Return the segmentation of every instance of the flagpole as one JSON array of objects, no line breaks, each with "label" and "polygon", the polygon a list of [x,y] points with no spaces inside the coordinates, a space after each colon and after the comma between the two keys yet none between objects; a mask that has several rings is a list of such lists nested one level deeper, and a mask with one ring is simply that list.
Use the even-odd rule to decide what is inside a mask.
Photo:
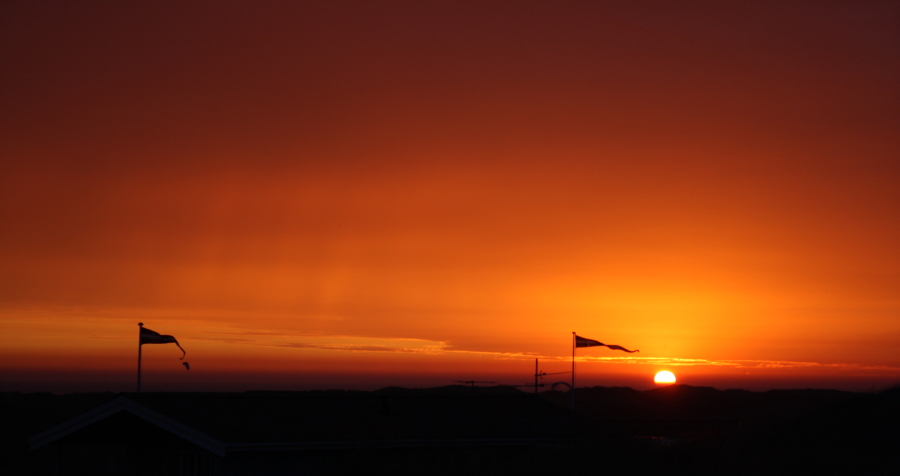
[{"label": "flagpole", "polygon": [[572,355],[571,388],[571,410],[575,410],[575,359],[576,337],[576,333],[572,331]]},{"label": "flagpole", "polygon": [[[138,359],[137,382],[137,392],[140,393],[141,391],[141,351],[142,353],[141,337],[140,330],[139,333],[139,346]],[[143,323],[139,323],[139,328],[143,328]]]}]

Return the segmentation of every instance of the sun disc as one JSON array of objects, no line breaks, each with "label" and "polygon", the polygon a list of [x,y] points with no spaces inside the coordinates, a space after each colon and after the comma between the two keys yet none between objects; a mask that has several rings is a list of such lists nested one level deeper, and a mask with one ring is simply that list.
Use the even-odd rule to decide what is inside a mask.
[{"label": "sun disc", "polygon": [[675,376],[672,372],[668,371],[661,371],[656,374],[654,378],[654,382],[658,384],[672,384],[676,382]]}]

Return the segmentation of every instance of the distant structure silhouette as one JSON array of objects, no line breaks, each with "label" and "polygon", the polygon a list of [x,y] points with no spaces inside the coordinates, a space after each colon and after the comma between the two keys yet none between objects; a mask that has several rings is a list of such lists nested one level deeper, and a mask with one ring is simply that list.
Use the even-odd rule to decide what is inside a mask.
[{"label": "distant structure silhouette", "polygon": [[471,380],[469,381],[457,381],[457,383],[470,384],[472,389],[476,388],[475,384],[495,384],[498,382],[490,381],[479,381]]}]

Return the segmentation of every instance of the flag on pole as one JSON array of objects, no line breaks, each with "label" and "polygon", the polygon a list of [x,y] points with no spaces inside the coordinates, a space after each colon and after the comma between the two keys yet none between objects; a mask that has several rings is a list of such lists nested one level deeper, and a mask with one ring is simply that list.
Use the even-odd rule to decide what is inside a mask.
[{"label": "flag on pole", "polygon": [[177,347],[183,351],[183,356],[179,359],[183,360],[186,353],[175,338],[170,335],[162,335],[156,332],[143,327],[140,327],[140,345],[147,344],[160,344],[175,343]]},{"label": "flag on pole", "polygon": [[639,352],[639,350],[629,350],[621,346],[617,345],[610,345],[594,340],[581,337],[576,335],[575,338],[575,347],[582,347],[605,346],[614,350],[621,350],[630,353]]}]

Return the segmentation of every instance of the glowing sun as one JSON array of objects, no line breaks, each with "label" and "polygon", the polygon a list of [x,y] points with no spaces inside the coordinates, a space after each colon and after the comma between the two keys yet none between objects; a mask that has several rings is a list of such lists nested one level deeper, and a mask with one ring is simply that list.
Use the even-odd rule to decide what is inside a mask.
[{"label": "glowing sun", "polygon": [[668,371],[661,371],[656,374],[653,381],[657,384],[663,385],[668,384],[672,384],[676,382],[676,377],[672,372]]}]

